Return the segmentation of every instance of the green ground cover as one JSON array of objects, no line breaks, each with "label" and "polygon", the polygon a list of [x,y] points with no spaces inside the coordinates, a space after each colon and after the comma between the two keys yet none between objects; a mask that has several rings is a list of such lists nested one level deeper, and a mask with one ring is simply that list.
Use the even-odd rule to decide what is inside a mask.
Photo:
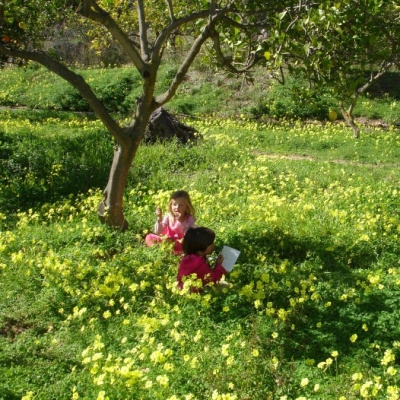
[{"label": "green ground cover", "polygon": [[[287,77],[286,84],[282,85],[271,79],[264,68],[256,68],[252,74],[253,83],[244,83],[243,77],[225,74],[205,65],[199,65],[190,70],[175,96],[165,107],[172,112],[187,115],[216,115],[226,118],[242,114],[249,118],[258,118],[263,117],[277,119],[289,118],[328,121],[329,110],[335,110],[339,116],[338,100],[331,91],[320,89],[314,91],[309,88],[308,82]],[[9,68],[0,71],[0,106],[25,107],[36,109],[90,112],[90,108],[77,91],[59,77],[34,64],[29,64],[24,68]],[[135,70],[129,67],[118,68],[95,68],[75,71],[84,77],[109,111],[123,115],[131,113],[137,98],[141,93],[141,77]],[[400,122],[400,73],[390,72],[381,77],[359,100],[354,111],[355,118],[378,119],[386,124],[393,125]],[[158,76],[157,93],[166,90],[169,86],[176,70],[176,65],[169,63],[161,66]]]},{"label": "green ground cover", "polygon": [[[17,207],[12,207],[11,195],[0,211],[0,399],[226,399],[399,399],[400,314],[400,281],[399,130],[365,129],[357,142],[342,124],[308,125],[290,121],[275,125],[239,119],[204,118],[187,121],[203,134],[204,140],[189,146],[170,143],[141,147],[133,165],[125,200],[125,212],[131,228],[123,234],[113,232],[98,223],[96,209],[108,174],[99,167],[94,185],[69,181],[69,155],[87,167],[100,165],[89,148],[79,153],[84,138],[95,143],[102,162],[110,162],[112,142],[97,121],[84,116],[2,112],[0,122],[2,172],[1,198],[12,193],[21,193]],[[228,286],[220,292],[210,288],[203,296],[176,290],[177,258],[164,246],[146,249],[142,238],[152,228],[156,204],[165,207],[171,192],[177,189],[189,190],[197,212],[198,223],[215,229],[218,249],[225,243],[242,251],[234,271],[226,279]],[[40,190],[38,174],[52,182],[52,194],[60,193],[58,201],[44,199],[29,203],[29,190]],[[27,192],[19,191],[12,177],[12,169],[25,171],[14,179]],[[41,151],[46,153],[47,163],[33,162]],[[65,151],[65,140],[73,140]]]}]

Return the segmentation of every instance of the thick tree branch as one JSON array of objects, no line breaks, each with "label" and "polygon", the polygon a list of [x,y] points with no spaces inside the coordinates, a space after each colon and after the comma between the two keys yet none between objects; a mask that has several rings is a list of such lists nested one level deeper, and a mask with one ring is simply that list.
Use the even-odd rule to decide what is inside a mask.
[{"label": "thick tree branch", "polygon": [[153,47],[153,59],[158,59],[162,52],[163,47],[164,47],[166,42],[171,34],[180,27],[197,20],[204,19],[210,15],[209,10],[203,10],[205,11],[196,12],[186,16],[178,19],[174,19],[166,28],[161,31],[156,40]]},{"label": "thick tree branch", "polygon": [[234,66],[233,62],[232,57],[228,57],[224,56],[222,49],[218,32],[214,31],[211,36],[213,41],[213,46],[216,53],[216,57],[221,66],[225,68],[231,72],[238,74],[246,72],[250,69],[252,68],[255,63],[255,59],[251,62],[247,64],[244,68],[240,69]]},{"label": "thick tree branch", "polygon": [[140,43],[142,55],[145,61],[149,61],[149,53],[148,40],[146,22],[145,18],[145,14],[143,0],[138,0],[138,13],[139,21]]},{"label": "thick tree branch", "polygon": [[215,0],[211,0],[210,3],[210,13],[215,13],[216,11],[216,4]]},{"label": "thick tree branch", "polygon": [[175,76],[170,86],[167,91],[160,95],[155,98],[155,103],[159,106],[161,106],[169,101],[173,97],[186,74],[200,50],[202,46],[207,39],[211,37],[211,32],[213,31],[215,23],[222,17],[224,11],[211,16],[210,17],[208,23],[193,43],[185,59],[182,63]]},{"label": "thick tree branch", "polygon": [[355,138],[359,138],[360,134],[359,128],[357,126],[354,121],[353,114],[354,109],[356,105],[360,95],[371,86],[373,82],[374,82],[378,79],[391,67],[392,63],[388,62],[382,62],[377,73],[371,73],[370,79],[364,85],[357,89],[352,98],[349,106],[346,112],[343,100],[339,102],[339,106],[342,114],[347,124],[351,127],[353,131],[353,135]]},{"label": "thick tree branch", "polygon": [[354,121],[354,120],[351,114],[352,111],[355,103],[353,101],[350,106],[348,111],[346,111],[343,101],[339,101],[339,105],[342,115],[344,118],[346,122],[351,128],[353,130],[353,134],[354,138],[358,139],[360,136],[360,132],[358,127]]},{"label": "thick tree branch", "polygon": [[231,71],[235,73],[243,73],[249,70],[254,65],[255,60],[247,64],[245,68],[241,69],[235,68],[232,63],[227,60],[223,55],[219,40],[219,36],[215,30],[216,23],[224,20],[230,24],[246,31],[246,26],[241,24],[226,17],[226,15],[230,10],[230,8],[234,3],[223,9],[217,11],[215,1],[210,2],[210,10],[205,10],[201,12],[191,14],[183,18],[176,20],[167,27],[158,37],[154,49],[154,57],[160,53],[163,45],[171,33],[180,26],[200,18],[204,18],[208,16],[209,20],[206,26],[194,42],[184,61],[183,61],[170,86],[167,91],[155,98],[155,102],[157,106],[161,106],[167,102],[173,97],[187,72],[201,48],[204,42],[209,38],[213,38],[217,54],[221,63]]},{"label": "thick tree branch", "polygon": [[196,39],[193,44],[185,59],[178,70],[170,86],[167,91],[160,95],[155,97],[155,102],[158,107],[168,102],[175,94],[179,86],[183,80],[186,74],[200,50],[203,44],[210,36],[208,29],[205,29]]},{"label": "thick tree branch", "polygon": [[166,1],[168,8],[170,19],[172,23],[175,19],[175,16],[174,15],[172,1],[170,0],[166,0]]},{"label": "thick tree branch", "polygon": [[67,81],[77,90],[88,103],[91,108],[101,120],[105,126],[114,137],[118,143],[122,143],[126,141],[126,137],[123,130],[111,116],[87,83],[84,78],[53,59],[46,54],[41,52],[22,50],[11,50],[0,44],[0,53],[7,56],[30,60],[37,62]]},{"label": "thick tree branch", "polygon": [[142,76],[146,79],[149,74],[148,67],[141,57],[139,53],[126,34],[119,26],[114,19],[93,0],[83,0],[81,14],[87,18],[104,26],[111,34],[115,40],[119,42]]},{"label": "thick tree branch", "polygon": [[383,74],[387,72],[392,65],[392,63],[386,62],[382,62],[377,73],[374,74],[372,71],[371,74],[369,81],[367,82],[357,90],[357,96],[361,94],[371,86],[373,82],[380,78]]},{"label": "thick tree branch", "polygon": [[249,48],[248,48],[246,64],[244,68],[239,69],[234,65],[231,57],[224,56],[218,32],[214,31],[212,35],[213,45],[216,55],[218,62],[225,68],[231,72],[238,74],[244,73],[251,69],[255,65],[258,60],[254,57],[252,57],[252,46],[251,33],[249,32],[249,28],[253,28],[257,26],[253,24],[249,25],[243,24],[228,17],[229,16],[224,15],[221,19],[221,21],[226,23],[230,27],[235,27],[246,34],[248,37]]}]

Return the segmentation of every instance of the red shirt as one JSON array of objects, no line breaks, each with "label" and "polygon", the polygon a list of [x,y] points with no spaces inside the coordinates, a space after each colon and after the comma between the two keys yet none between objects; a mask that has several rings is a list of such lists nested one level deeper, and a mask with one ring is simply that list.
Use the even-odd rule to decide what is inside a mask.
[{"label": "red shirt", "polygon": [[[209,265],[205,257],[200,255],[192,254],[188,254],[183,257],[180,262],[178,269],[177,279],[178,281],[178,286],[181,290],[183,287],[183,283],[182,279],[184,276],[188,276],[192,274],[196,274],[197,278],[202,280],[203,286],[211,282],[217,283],[227,272],[222,265],[217,265],[213,270]],[[196,291],[193,287],[192,291]]]}]

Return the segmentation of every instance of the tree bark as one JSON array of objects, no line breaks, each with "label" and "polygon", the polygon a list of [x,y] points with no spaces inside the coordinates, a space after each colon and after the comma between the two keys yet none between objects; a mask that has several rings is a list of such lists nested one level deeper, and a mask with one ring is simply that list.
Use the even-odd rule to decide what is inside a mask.
[{"label": "tree bark", "polygon": [[152,100],[152,87],[155,81],[154,76],[152,73],[144,85],[144,92],[148,94],[138,99],[136,115],[131,124],[124,131],[124,139],[120,140],[117,148],[114,154],[107,185],[103,192],[103,198],[98,207],[98,214],[100,221],[110,226],[111,228],[118,229],[123,232],[127,230],[129,225],[124,215],[123,208],[123,198],[130,170],[138,148],[144,136],[152,111],[155,106]]},{"label": "tree bark", "polygon": [[351,127],[353,131],[353,135],[355,139],[360,139],[360,131],[358,127],[354,121],[353,112],[358,100],[359,96],[363,93],[376,81],[387,72],[392,65],[392,63],[390,62],[383,61],[379,67],[378,73],[371,73],[370,79],[364,85],[357,89],[347,111],[346,110],[343,101],[339,101],[339,106],[342,114],[347,124]]},{"label": "tree bark", "polygon": [[[198,55],[203,45],[210,37],[218,34],[215,29],[216,25],[223,21],[231,25],[233,20],[223,18],[234,9],[234,2],[230,3],[225,7],[217,9],[215,0],[210,1],[208,8],[193,11],[178,18],[174,16],[172,0],[167,2],[169,13],[171,20],[157,36],[151,46],[147,34],[148,24],[145,17],[144,0],[137,0],[139,23],[140,48],[136,47],[127,34],[105,9],[95,0],[82,0],[79,7],[74,12],[104,27],[112,36],[115,41],[120,44],[142,77],[142,95],[138,99],[136,113],[128,127],[122,127],[119,123],[107,110],[83,77],[39,49],[28,49],[21,46],[11,46],[4,42],[0,41],[0,54],[7,57],[14,57],[38,62],[64,79],[77,89],[119,145],[115,151],[107,185],[104,191],[104,196],[98,208],[98,215],[100,220],[114,228],[124,231],[129,227],[123,212],[123,197],[131,166],[140,143],[144,136],[152,113],[164,105],[173,97],[193,62]],[[163,93],[155,95],[155,83],[167,41],[184,26],[191,26],[198,21],[206,21],[205,26],[198,32],[177,71],[169,86]],[[186,126],[170,118],[169,132],[179,133],[183,142],[187,141],[196,133]],[[160,128],[160,132],[165,131],[165,126]],[[12,1],[10,11],[14,9]],[[239,29],[239,25],[233,24]]]},{"label": "tree bark", "polygon": [[153,143],[166,140],[176,139],[181,143],[185,144],[189,142],[194,142],[201,137],[201,136],[196,129],[181,122],[173,115],[164,109],[163,108],[159,108],[152,113],[151,117],[144,136],[144,141],[147,143]]},{"label": "tree bark", "polygon": [[354,119],[352,113],[355,103],[355,101],[352,102],[347,112],[344,106],[343,101],[339,101],[339,105],[342,115],[346,122],[351,128],[353,130],[353,134],[354,138],[358,139],[360,136],[360,132],[358,127],[354,121]]},{"label": "tree bark", "polygon": [[107,223],[110,227],[124,231],[130,226],[124,216],[122,204],[125,187],[128,178],[129,168],[137,150],[126,145],[119,145],[116,151],[115,151],[107,185],[103,192],[103,198],[98,207],[98,214],[99,218],[102,223]]}]

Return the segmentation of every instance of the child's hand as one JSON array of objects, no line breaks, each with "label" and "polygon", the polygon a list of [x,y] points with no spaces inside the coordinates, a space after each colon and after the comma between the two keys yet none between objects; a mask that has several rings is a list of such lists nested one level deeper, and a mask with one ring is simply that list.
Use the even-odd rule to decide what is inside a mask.
[{"label": "child's hand", "polygon": [[162,219],[162,211],[160,207],[157,207],[156,210],[155,214],[156,214],[158,220],[161,221]]},{"label": "child's hand", "polygon": [[216,265],[222,265],[224,258],[222,254],[220,253],[217,258],[216,261]]}]

